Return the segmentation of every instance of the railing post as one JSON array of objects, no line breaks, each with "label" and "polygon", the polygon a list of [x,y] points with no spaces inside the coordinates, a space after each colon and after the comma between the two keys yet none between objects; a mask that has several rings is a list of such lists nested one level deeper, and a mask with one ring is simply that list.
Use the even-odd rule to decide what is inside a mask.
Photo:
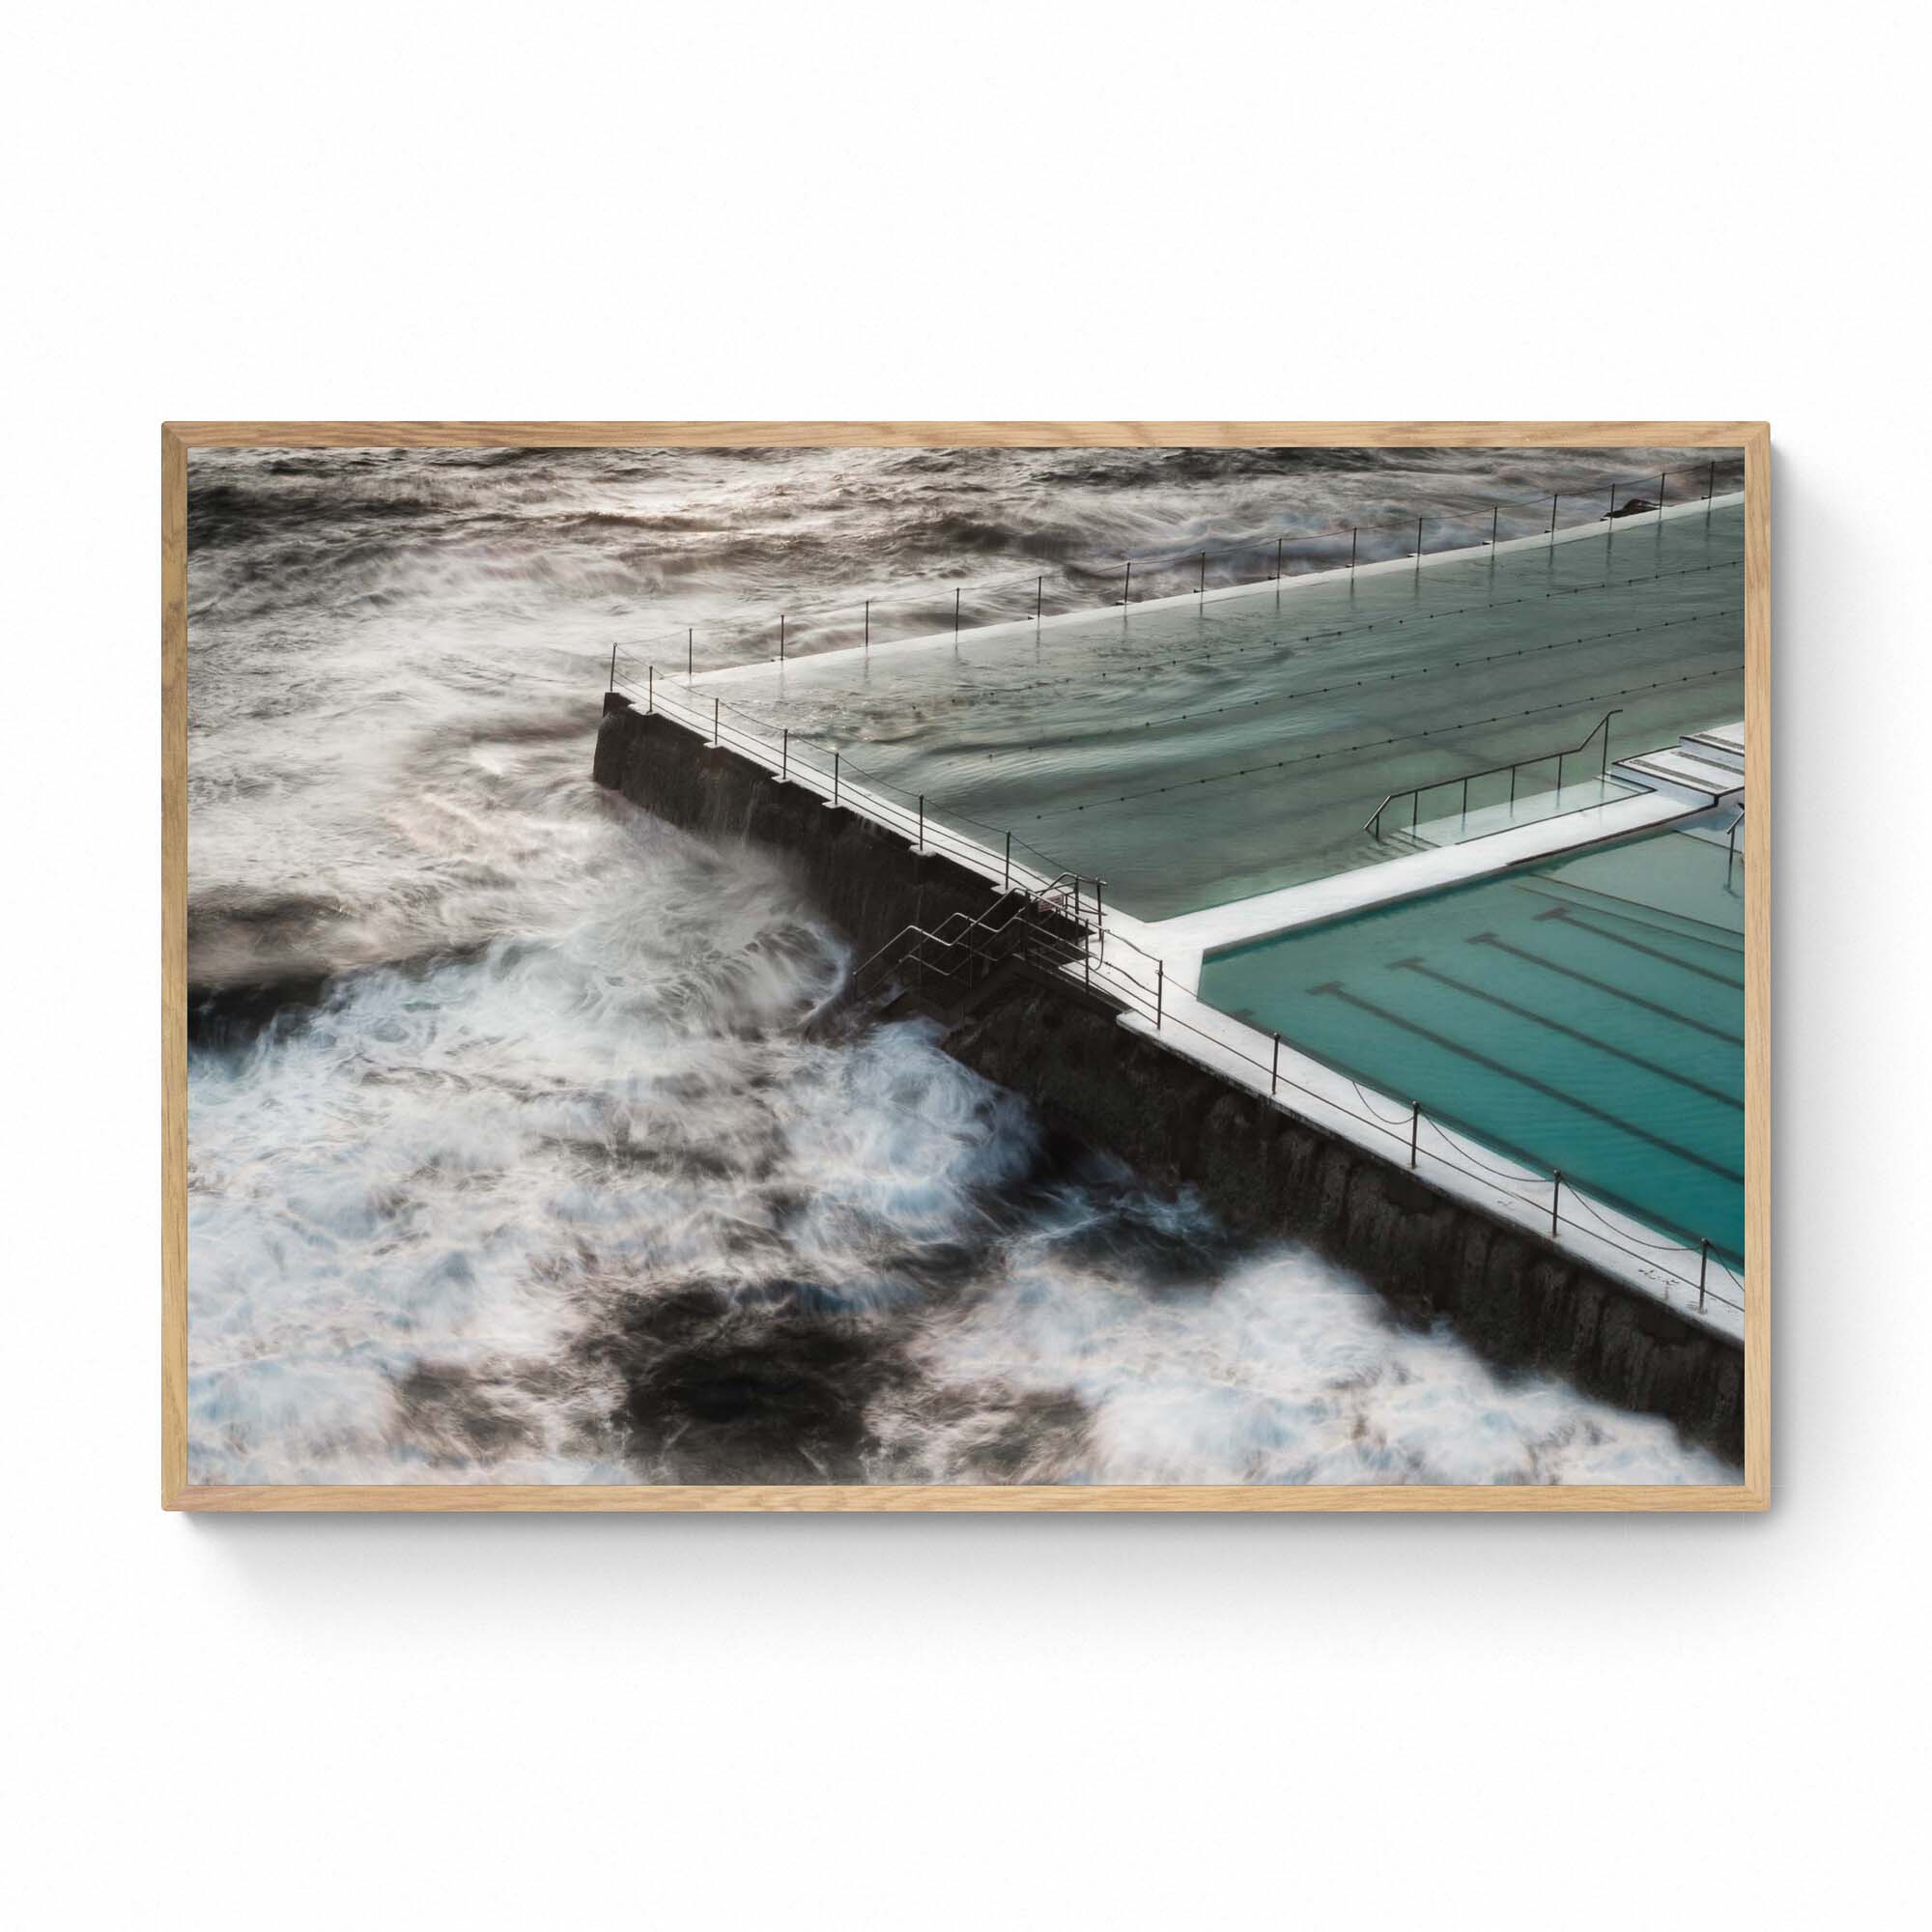
[{"label": "railing post", "polygon": [[714,742],[722,747],[721,709],[720,700],[714,696]]},{"label": "railing post", "polygon": [[1492,528],[1491,542],[1492,553],[1498,542],[1499,515],[1499,505],[1492,506]]},{"label": "railing post", "polygon": [[1104,879],[1095,878],[1094,916],[1096,926],[1104,926],[1104,911],[1103,900]]},{"label": "railing post", "polygon": [[834,769],[833,805],[838,806],[839,798],[839,775],[840,753],[835,750],[834,760]]},{"label": "railing post", "polygon": [[786,624],[785,615],[781,612],[780,628],[780,649],[779,656],[781,663],[784,662],[786,654],[785,628]]},{"label": "railing post", "polygon": [[688,627],[688,662],[687,670],[688,682],[695,676],[695,627]]},{"label": "railing post", "polygon": [[921,793],[918,804],[918,829],[917,849],[923,852],[923,828],[925,796]]},{"label": "railing post", "polygon": [[1205,548],[1200,556],[1200,570],[1197,592],[1198,597],[1205,599],[1205,579],[1207,555]]},{"label": "railing post", "polygon": [[1122,604],[1124,610],[1130,599],[1131,566],[1131,559],[1127,559],[1123,579],[1123,589]]},{"label": "railing post", "polygon": [[1277,1031],[1273,1036],[1273,1043],[1270,1079],[1270,1098],[1274,1097],[1278,1089],[1279,1060],[1281,1041],[1280,1036]]},{"label": "railing post", "polygon": [[610,675],[607,690],[614,693],[615,687],[615,669],[617,654],[617,645],[613,642],[611,654]]},{"label": "railing post", "polygon": [[1004,887],[1010,890],[1011,870],[1010,857],[1011,853],[1012,834],[1009,829],[1005,836],[1005,865]]},{"label": "railing post", "polygon": [[1418,516],[1416,541],[1417,546],[1416,554],[1416,573],[1419,578],[1419,570],[1422,554],[1422,537],[1424,519]]},{"label": "railing post", "polygon": [[1557,526],[1557,506],[1560,493],[1552,493],[1551,519],[1549,530],[1550,547],[1553,552],[1553,544]]},{"label": "railing post", "polygon": [[1550,1236],[1552,1239],[1556,1238],[1558,1228],[1558,1208],[1563,1179],[1560,1170],[1552,1172],[1553,1186],[1551,1209]]},{"label": "railing post", "polygon": [[955,586],[955,611],[954,634],[956,641],[959,635],[961,623],[961,588]]},{"label": "railing post", "polygon": [[647,664],[647,712],[654,711],[654,665]]},{"label": "railing post", "polygon": [[1659,520],[1661,525],[1662,515],[1665,487],[1668,471],[1660,474],[1659,501],[1658,506]]},{"label": "railing post", "polygon": [[863,647],[864,651],[868,653],[869,647],[869,600],[866,600],[864,610],[864,640]]},{"label": "railing post", "polygon": [[787,727],[782,730],[781,737],[781,781],[788,781],[788,745],[789,731]]},{"label": "railing post", "polygon": [[1418,1148],[1420,1108],[1419,1101],[1411,1101],[1411,1134],[1408,1165],[1412,1168],[1416,1167],[1418,1159]]},{"label": "railing post", "polygon": [[1350,527],[1351,545],[1350,563],[1349,567],[1351,581],[1354,575],[1356,566],[1358,543],[1358,527]]},{"label": "railing post", "polygon": [[1709,1256],[1711,1244],[1708,1237],[1701,1240],[1700,1268],[1698,1284],[1699,1300],[1698,1304],[1699,1312],[1703,1312],[1705,1308],[1706,1285]]},{"label": "railing post", "polygon": [[1043,575],[1037,580],[1036,621],[1037,627],[1040,624],[1043,605]]},{"label": "railing post", "polygon": [[1707,501],[1713,500],[1715,493],[1715,473],[1717,466],[1716,461],[1712,460],[1709,467],[1709,472],[1707,484]]},{"label": "railing post", "polygon": [[1160,1031],[1164,1009],[1164,960],[1156,960],[1156,1031]]},{"label": "railing post", "polygon": [[1276,565],[1274,576],[1275,582],[1280,582],[1282,576],[1282,563],[1283,538],[1278,535]]}]

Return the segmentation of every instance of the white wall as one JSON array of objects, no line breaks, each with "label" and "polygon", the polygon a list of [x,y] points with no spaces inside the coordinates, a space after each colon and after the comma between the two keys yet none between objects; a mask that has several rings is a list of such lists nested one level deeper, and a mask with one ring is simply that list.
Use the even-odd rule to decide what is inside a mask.
[{"label": "white wall", "polygon": [[[1925,842],[1932,826],[1927,605],[1920,17],[1887,6],[1270,8],[338,5],[37,10],[18,20],[0,131],[11,193],[3,718],[10,885],[6,1406],[9,1889],[23,1925],[1509,1925],[1897,1923],[1923,1765],[1928,1350]],[[1776,439],[1777,1502],[1760,1520],[182,1520],[156,1509],[156,439],[161,416],[1110,415],[1771,416]]]}]

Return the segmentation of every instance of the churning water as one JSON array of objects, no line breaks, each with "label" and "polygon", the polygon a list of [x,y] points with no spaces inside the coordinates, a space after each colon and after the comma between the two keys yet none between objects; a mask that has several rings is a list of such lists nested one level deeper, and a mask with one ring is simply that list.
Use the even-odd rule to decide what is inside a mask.
[{"label": "churning water", "polygon": [[588,776],[603,668],[613,639],[721,615],[1009,574],[1031,559],[1324,524],[1433,494],[1455,499],[1641,471],[1652,459],[1350,453],[866,451],[195,453],[190,475],[190,1472],[194,1481],[1714,1481],[1733,1473],[1656,1421],[1622,1414],[1546,1378],[1501,1379],[1447,1333],[1402,1330],[1363,1284],[1299,1250],[1236,1242],[1194,1204],[1155,1196],[1117,1164],[1047,1133],[1023,1103],[949,1060],[921,1022],[872,1027],[826,1013],[849,962],[843,943],[764,855],[697,842],[595,788]]}]

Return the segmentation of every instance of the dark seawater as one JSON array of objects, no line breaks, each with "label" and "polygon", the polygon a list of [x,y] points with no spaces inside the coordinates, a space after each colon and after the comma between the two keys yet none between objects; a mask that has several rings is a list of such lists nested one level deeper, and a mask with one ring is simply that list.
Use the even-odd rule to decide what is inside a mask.
[{"label": "dark seawater", "polygon": [[190,1467],[194,1481],[1711,1481],[1731,1473],[1658,1421],[1622,1414],[1546,1378],[1501,1380],[1448,1333],[1403,1330],[1350,1274],[1296,1249],[1235,1242],[1194,1204],[1153,1195],[1115,1162],[1049,1136],[1024,1104],[948,1060],[923,1025],[823,1020],[849,962],[843,943],[765,855],[697,842],[591,785],[591,746],[611,641],[721,619],[1009,578],[1039,561],[1190,545],[1643,473],[1654,453],[892,451],[196,452],[190,469]]}]

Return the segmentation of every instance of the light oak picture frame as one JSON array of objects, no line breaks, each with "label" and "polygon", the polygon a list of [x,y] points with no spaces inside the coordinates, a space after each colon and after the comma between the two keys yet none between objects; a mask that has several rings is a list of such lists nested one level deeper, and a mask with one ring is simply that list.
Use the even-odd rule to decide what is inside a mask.
[{"label": "light oak picture frame", "polygon": [[[1763,1511],[1770,1502],[1771,1084],[1770,432],[1764,421],[1372,422],[182,422],[163,425],[161,458],[162,1305],[161,1343],[161,1503],[166,1510],[198,1512],[858,1511]],[[200,448],[759,446],[918,446],[1526,447],[1643,445],[1741,452],[1745,469],[1746,810],[1752,829],[1745,853],[1746,1230],[1743,1474],[1734,1486],[923,1486],[378,1485],[194,1486],[188,1481],[187,1109],[187,491],[189,451]]]}]

